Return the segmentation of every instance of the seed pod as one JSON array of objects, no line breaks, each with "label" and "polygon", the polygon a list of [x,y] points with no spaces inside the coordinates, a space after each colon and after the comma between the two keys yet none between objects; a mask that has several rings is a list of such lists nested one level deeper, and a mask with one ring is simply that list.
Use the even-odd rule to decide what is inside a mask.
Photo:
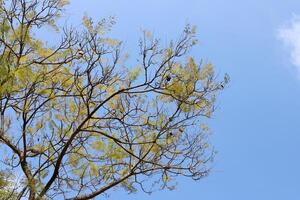
[{"label": "seed pod", "polygon": [[77,59],[79,59],[83,57],[84,53],[82,50],[79,50],[77,53]]}]

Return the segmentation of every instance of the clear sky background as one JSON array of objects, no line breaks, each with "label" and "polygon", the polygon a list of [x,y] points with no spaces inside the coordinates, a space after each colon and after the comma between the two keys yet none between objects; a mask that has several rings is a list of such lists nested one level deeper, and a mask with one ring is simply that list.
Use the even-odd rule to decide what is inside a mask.
[{"label": "clear sky background", "polygon": [[186,179],[178,179],[177,190],[171,192],[165,191],[154,192],[151,196],[141,193],[127,195],[123,192],[110,191],[112,200],[123,199],[144,200],[157,199],[165,199],[180,200],[184,199],[223,200],[295,200],[300,199],[300,55],[300,1],[294,0],[198,0],[71,0],[71,4],[66,13],[71,24],[80,25],[79,19],[85,12],[97,19],[112,15],[117,17],[117,23],[112,34],[118,38],[125,41],[125,46],[133,58],[137,55],[138,39],[141,35],[141,29],[147,29],[153,32],[164,41],[176,38],[186,23],[198,26],[198,38],[201,43],[191,52],[195,56],[214,63],[219,74],[229,73],[231,80],[230,85],[221,95],[218,102],[219,107],[210,123],[213,134],[210,141],[219,152],[216,157],[212,174],[208,177],[198,182],[191,181]]}]

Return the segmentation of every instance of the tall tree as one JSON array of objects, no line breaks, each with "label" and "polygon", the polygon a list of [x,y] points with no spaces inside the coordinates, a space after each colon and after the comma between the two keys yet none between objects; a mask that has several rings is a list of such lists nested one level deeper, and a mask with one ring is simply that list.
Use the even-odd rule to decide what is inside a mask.
[{"label": "tall tree", "polygon": [[[139,44],[140,54],[137,63],[132,66],[126,63],[127,53],[122,51],[122,42],[106,36],[114,23],[113,17],[96,22],[87,16],[83,17],[81,28],[61,27],[56,24],[68,2],[64,0],[0,0],[0,7],[0,128],[1,168],[8,167],[13,173],[21,176],[22,180],[17,191],[17,199],[25,197],[31,200],[40,199],[66,199],[79,200],[90,199],[103,194],[113,187],[122,187],[131,192],[140,189],[148,193],[157,188],[166,188],[173,189],[173,179],[178,176],[185,176],[197,180],[208,175],[210,163],[214,153],[207,140],[208,130],[203,120],[211,117],[215,107],[216,94],[222,90],[228,81],[227,75],[221,82],[216,79],[212,64],[196,62],[194,58],[188,55],[189,50],[196,44],[195,29],[190,26],[186,26],[180,37],[165,47],[146,30]],[[59,35],[61,39],[50,43],[37,36],[43,27],[53,27],[53,35]]]}]

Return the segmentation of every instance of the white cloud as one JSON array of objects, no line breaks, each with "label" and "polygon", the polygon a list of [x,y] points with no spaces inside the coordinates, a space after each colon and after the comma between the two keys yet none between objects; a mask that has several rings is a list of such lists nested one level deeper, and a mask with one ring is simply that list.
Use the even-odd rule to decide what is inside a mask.
[{"label": "white cloud", "polygon": [[290,22],[280,28],[279,29],[277,35],[280,40],[287,46],[290,52],[291,61],[292,63],[297,69],[300,75],[300,16],[293,16],[293,17],[290,21]]}]

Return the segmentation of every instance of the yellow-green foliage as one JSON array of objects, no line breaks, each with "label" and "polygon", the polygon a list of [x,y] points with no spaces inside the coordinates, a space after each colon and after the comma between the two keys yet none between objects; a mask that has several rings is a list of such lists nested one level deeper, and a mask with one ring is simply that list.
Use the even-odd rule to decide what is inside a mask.
[{"label": "yellow-green foliage", "polygon": [[[228,80],[218,82],[214,74],[214,66],[210,63],[198,63],[195,58],[186,55],[188,51],[195,43],[195,30],[187,25],[178,43],[173,42],[163,48],[150,32],[144,32],[144,38],[140,40],[140,56],[137,62],[125,62],[128,54],[122,52],[121,41],[106,36],[114,22],[113,17],[95,22],[87,15],[83,16],[81,28],[72,29],[62,28],[56,24],[62,13],[62,8],[68,4],[68,0],[53,0],[31,1],[23,5],[17,0],[20,12],[22,7],[33,4],[24,14],[13,14],[14,24],[0,11],[0,38],[3,44],[0,48],[0,102],[1,124],[0,143],[10,149],[13,155],[5,155],[0,160],[16,170],[22,171],[26,180],[22,181],[26,190],[26,194],[46,196],[64,195],[63,199],[80,191],[78,196],[102,189],[104,193],[109,184],[121,186],[130,192],[136,191],[135,182],[139,181],[139,175],[143,175],[147,178],[158,177],[163,188],[173,180],[172,174],[200,178],[206,162],[210,160],[211,152],[207,153],[210,146],[206,139],[210,129],[200,120],[204,117],[210,117],[214,110],[215,97],[218,91],[223,89]],[[50,41],[51,45],[37,37],[36,33],[44,26],[55,28],[53,34],[62,36],[60,40]],[[41,7],[49,5],[53,7],[41,11]],[[39,12],[45,18],[37,18]],[[83,199],[95,198],[91,195]],[[2,10],[8,8],[1,4]],[[0,187],[4,184],[0,178]],[[120,184],[114,183],[122,179]]]}]

